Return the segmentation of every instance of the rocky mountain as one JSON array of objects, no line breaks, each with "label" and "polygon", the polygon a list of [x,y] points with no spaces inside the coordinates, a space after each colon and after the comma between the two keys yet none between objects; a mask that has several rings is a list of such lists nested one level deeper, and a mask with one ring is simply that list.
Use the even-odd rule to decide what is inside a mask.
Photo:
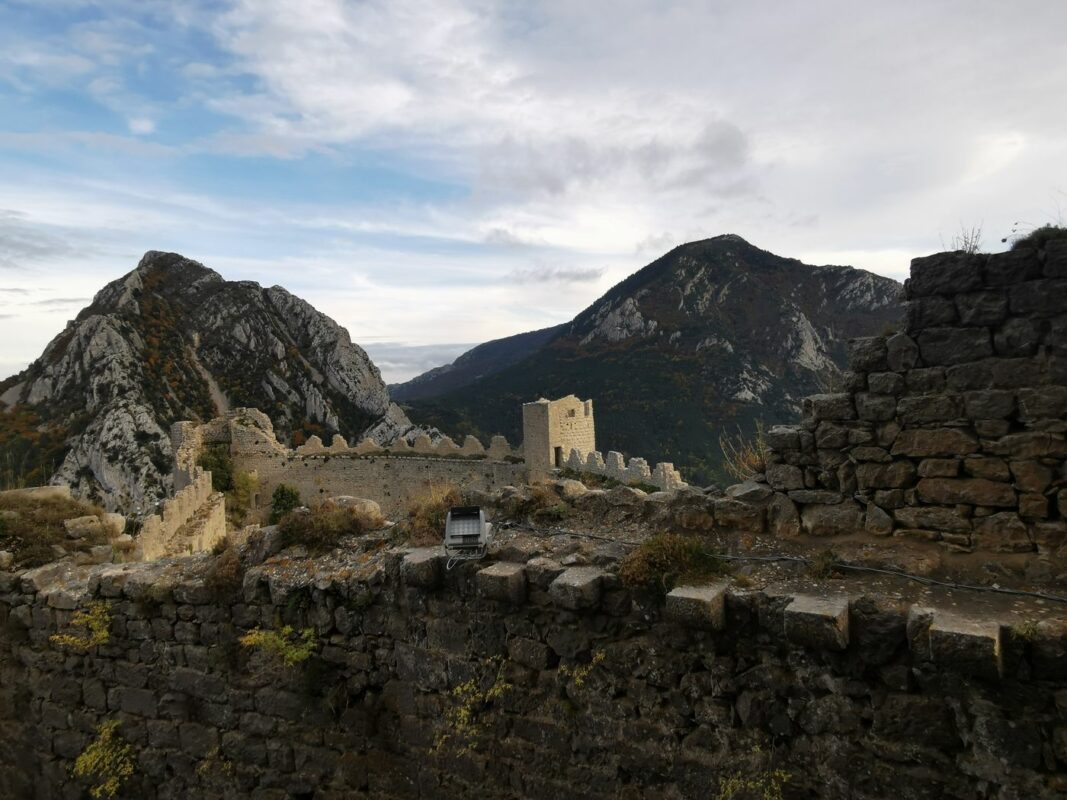
[{"label": "rocky mountain", "polygon": [[407,409],[414,420],[443,427],[453,435],[502,433],[514,441],[521,437],[521,402],[573,393],[595,401],[598,444],[652,460],[673,461],[691,482],[721,478],[720,434],[752,430],[759,419],[768,424],[796,419],[802,398],[833,384],[845,362],[845,342],[851,337],[876,333],[897,322],[903,313],[900,283],[848,266],[811,266],[761,250],[733,234],[679,246],[621,282],[530,354],[507,367],[440,396],[410,401]]},{"label": "rocky mountain", "polygon": [[522,360],[535,352],[561,332],[565,326],[559,325],[483,343],[462,354],[454,362],[430,370],[404,383],[388,386],[391,396],[397,403],[431,398],[443,395],[498,372]]},{"label": "rocky mountain", "polygon": [[0,464],[7,482],[70,484],[77,495],[102,501],[109,509],[143,510],[170,491],[171,454],[169,424],[181,419],[207,419],[232,406],[258,407],[270,416],[279,434],[299,445],[309,435],[369,436],[382,444],[416,432],[402,411],[391,403],[378,369],[342,327],[281,287],[264,288],[254,282],[231,282],[204,266],[176,253],[147,252],[135,270],[104,287],[26,370],[0,383]]}]

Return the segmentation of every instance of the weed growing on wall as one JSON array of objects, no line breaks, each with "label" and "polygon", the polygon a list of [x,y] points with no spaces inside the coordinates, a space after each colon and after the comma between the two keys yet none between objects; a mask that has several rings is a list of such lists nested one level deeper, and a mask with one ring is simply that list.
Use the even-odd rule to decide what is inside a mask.
[{"label": "weed growing on wall", "polygon": [[251,630],[239,639],[241,645],[250,649],[257,649],[272,654],[286,666],[291,667],[306,661],[313,653],[315,645],[315,633],[313,628],[303,628],[299,634],[295,634],[292,626],[287,625],[277,630],[264,630],[258,627]]},{"label": "weed growing on wall", "polygon": [[241,560],[236,548],[228,536],[216,542],[212,552],[215,557],[208,569],[205,578],[205,584],[217,592],[224,594],[235,591],[242,585],[244,570]]},{"label": "weed growing on wall", "polygon": [[[782,769],[773,769],[768,766],[751,773],[737,772],[720,782],[719,792],[715,800],[783,800],[783,786],[792,778],[791,774]],[[757,744],[751,752],[757,761],[764,761],[763,750]]]},{"label": "weed growing on wall", "polygon": [[285,546],[304,545],[314,551],[321,552],[336,547],[344,536],[360,536],[383,527],[385,521],[375,507],[349,506],[340,506],[328,501],[310,510],[298,509],[285,516],[280,523],[280,529]]},{"label": "weed growing on wall", "polygon": [[407,518],[404,522],[404,530],[410,543],[416,545],[429,545],[438,544],[443,540],[445,523],[448,512],[452,507],[464,504],[462,495],[456,487],[449,485],[435,484],[427,487],[425,491],[412,499]]},{"label": "weed growing on wall", "polygon": [[135,753],[132,747],[118,734],[119,720],[106,720],[97,727],[97,736],[77,758],[73,768],[73,776],[90,781],[89,794],[95,800],[108,800],[115,797],[129,778],[135,773]]},{"label": "weed growing on wall", "polygon": [[665,533],[651,537],[629,553],[620,564],[619,577],[627,587],[649,589],[665,594],[676,585],[705,582],[713,577],[728,574],[728,565],[721,559],[697,537]]},{"label": "weed growing on wall", "polygon": [[301,499],[298,489],[286,484],[279,484],[275,489],[272,496],[270,524],[276,524],[289,513],[301,506]]},{"label": "weed growing on wall", "polygon": [[87,609],[83,611],[76,611],[71,620],[71,626],[85,629],[83,633],[69,634],[53,634],[49,639],[54,645],[68,649],[84,652],[93,647],[107,644],[110,638],[111,613],[109,604],[105,601],[94,601],[89,603]]},{"label": "weed growing on wall", "polygon": [[740,481],[744,481],[765,470],[767,462],[768,450],[765,440],[763,421],[757,421],[755,434],[752,438],[744,434],[739,427],[735,435],[720,435],[719,442],[723,455],[723,467],[730,476]]},{"label": "weed growing on wall", "polygon": [[559,665],[557,671],[558,676],[564,681],[579,689],[584,686],[586,681],[595,668],[605,660],[605,653],[602,651],[597,651],[593,655],[590,661],[586,664],[573,667],[568,667],[563,664]]},{"label": "weed growing on wall", "polygon": [[489,681],[472,679],[452,688],[448,694],[452,704],[445,713],[444,728],[435,739],[434,751],[438,752],[447,747],[453,748],[460,754],[471,752],[479,735],[485,730],[485,717],[495,702],[514,686],[504,679],[504,661],[499,656],[485,660],[484,666],[491,670],[495,667],[492,679],[487,688],[481,688]]}]

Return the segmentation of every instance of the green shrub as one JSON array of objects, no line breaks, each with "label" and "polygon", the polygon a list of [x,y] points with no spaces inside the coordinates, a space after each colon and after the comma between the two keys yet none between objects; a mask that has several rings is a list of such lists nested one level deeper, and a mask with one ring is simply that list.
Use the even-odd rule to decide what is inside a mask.
[{"label": "green shrub", "polygon": [[295,510],[286,515],[279,524],[282,535],[282,541],[285,546],[304,545],[314,551],[323,551],[337,546],[343,537],[351,535],[359,536],[381,528],[385,523],[380,514],[358,507],[338,506],[328,502],[310,510]]},{"label": "green shrub", "polygon": [[211,473],[212,477],[212,486],[215,491],[222,492],[230,492],[234,487],[234,473],[232,459],[229,452],[228,445],[219,444],[206,446],[202,451],[197,462],[198,466]]},{"label": "green shrub", "polygon": [[242,525],[246,519],[255,493],[259,484],[258,478],[255,474],[243,471],[237,471],[232,474],[232,488],[226,494],[228,516],[235,527]]},{"label": "green shrub", "polygon": [[676,585],[704,582],[715,576],[728,574],[727,564],[696,537],[662,533],[649,538],[626,556],[620,566],[619,576],[623,583],[629,587],[651,589],[664,594]]},{"label": "green shrub", "polygon": [[246,648],[259,649],[274,655],[286,666],[291,667],[306,660],[312,655],[315,645],[315,631],[311,628],[304,628],[297,636],[291,626],[287,625],[276,631],[255,628],[240,638],[240,644]]},{"label": "green shrub", "polygon": [[92,647],[107,644],[110,639],[111,613],[109,603],[104,601],[91,601],[85,611],[79,610],[74,613],[71,620],[71,625],[77,628],[84,628],[86,632],[75,634],[54,634],[48,639],[54,644],[62,648],[83,652]]},{"label": "green shrub", "polygon": [[301,506],[301,500],[299,492],[296,488],[285,484],[279,484],[275,489],[272,495],[272,500],[270,520],[270,524],[276,524],[290,512]]}]

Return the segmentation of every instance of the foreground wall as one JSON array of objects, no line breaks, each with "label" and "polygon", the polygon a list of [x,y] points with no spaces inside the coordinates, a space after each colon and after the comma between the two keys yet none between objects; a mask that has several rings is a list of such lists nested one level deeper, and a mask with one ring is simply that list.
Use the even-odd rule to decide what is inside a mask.
[{"label": "foreground wall", "polygon": [[[1062,629],[1043,623],[1025,637],[1011,636],[990,619],[966,620],[929,610],[885,607],[869,598],[782,596],[716,587],[672,592],[666,603],[630,595],[609,572],[536,558],[527,563],[469,564],[447,573],[435,551],[377,551],[341,564],[288,559],[250,570],[236,596],[220,595],[197,577],[207,558],[99,567],[81,576],[0,574],[0,797],[81,797],[69,769],[101,720],[116,719],[136,751],[137,771],[123,798],[562,798],[706,798],[718,796],[723,780],[787,775],[786,798],[1036,798],[1065,796],[1067,640]],[[250,656],[235,640],[250,627],[312,626],[316,656],[299,666],[281,670],[260,654]],[[83,655],[58,651],[48,640],[89,597],[110,601],[111,641]]]},{"label": "foreground wall", "polygon": [[826,536],[864,532],[871,537],[893,537],[928,543],[952,553],[1013,553],[1030,562],[1033,577],[1061,573],[1067,564],[1067,276],[1067,240],[1050,242],[1044,251],[1025,249],[992,255],[945,253],[914,260],[906,287],[908,306],[906,331],[889,336],[851,340],[847,391],[807,398],[805,420],[799,425],[773,428],[766,438],[773,449],[765,480],[778,493],[768,506],[769,523],[781,535]]}]

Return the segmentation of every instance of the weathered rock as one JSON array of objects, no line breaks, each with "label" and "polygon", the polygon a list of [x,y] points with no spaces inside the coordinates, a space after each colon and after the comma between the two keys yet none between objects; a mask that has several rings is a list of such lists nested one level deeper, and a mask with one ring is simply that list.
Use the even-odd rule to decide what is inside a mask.
[{"label": "weathered rock", "polygon": [[725,603],[727,584],[721,582],[707,586],[681,586],[673,589],[666,595],[665,612],[667,617],[690,627],[721,630],[725,627]]},{"label": "weathered rock", "polygon": [[943,459],[931,458],[922,460],[919,464],[918,469],[918,475],[921,477],[956,477],[959,473],[960,466],[961,462],[956,459]]},{"label": "weathered rock", "polygon": [[762,529],[763,518],[763,509],[751,504],[731,499],[719,499],[713,501],[713,513],[716,524],[725,528],[747,531],[758,531]]},{"label": "weathered rock", "polygon": [[725,490],[727,496],[740,501],[748,503],[761,503],[770,497],[774,492],[768,485],[757,483],[753,481],[746,481],[739,484],[732,485]]},{"label": "weathered rock", "polygon": [[767,532],[779,538],[791,538],[800,534],[800,519],[796,504],[786,495],[777,492],[769,502],[766,509]]},{"label": "weathered rock", "polygon": [[801,504],[813,504],[832,505],[841,503],[844,499],[843,495],[839,492],[824,490],[793,490],[788,492],[788,497],[795,502]]},{"label": "weathered rock", "polygon": [[961,417],[963,413],[963,405],[959,395],[951,394],[938,394],[901,398],[897,404],[897,417],[905,427],[909,427],[950,422]]},{"label": "weathered rock", "polygon": [[932,295],[953,295],[963,292],[980,289],[982,285],[984,257],[960,252],[946,252],[912,260],[910,278],[905,285],[906,297],[910,299]]},{"label": "weathered rock", "polygon": [[894,526],[893,519],[886,511],[873,503],[869,503],[866,509],[865,522],[865,529],[867,533],[877,536],[887,536],[891,534]]},{"label": "weathered rock", "polygon": [[917,339],[921,356],[926,365],[956,365],[975,361],[994,355],[989,331],[984,328],[967,329],[953,328],[929,328],[919,333]]},{"label": "weathered rock", "polygon": [[803,402],[805,415],[815,420],[843,420],[854,419],[856,415],[851,395],[843,393],[835,394],[818,394],[804,398]]},{"label": "weathered rock", "polygon": [[970,520],[959,515],[955,510],[947,508],[934,506],[926,507],[905,507],[894,510],[893,517],[902,527],[955,532],[968,532],[972,529]]},{"label": "weathered rock", "polygon": [[818,505],[812,504],[804,506],[801,510],[801,524],[804,532],[813,536],[833,536],[857,533],[864,528],[864,515],[858,505],[851,501],[831,505]]},{"label": "weathered rock", "polygon": [[768,483],[773,489],[781,491],[793,489],[802,489],[804,485],[803,471],[798,467],[786,464],[769,464],[766,469],[766,478]]},{"label": "weathered rock", "polygon": [[867,393],[857,393],[855,397],[855,405],[858,417],[861,420],[882,421],[893,419],[896,412],[897,403],[896,398],[890,395],[882,395]]},{"label": "weathered rock", "polygon": [[886,360],[887,354],[887,345],[885,337],[858,337],[849,340],[847,344],[850,369],[860,372],[880,371],[889,368]]},{"label": "weathered rock", "polygon": [[985,282],[987,286],[1004,287],[1041,277],[1041,264],[1033,250],[1026,248],[1021,248],[988,255],[985,265]]},{"label": "weathered rock", "polygon": [[887,349],[886,358],[887,367],[895,373],[911,370],[918,363],[919,351],[918,346],[914,339],[903,333],[898,333],[888,338],[886,344]]},{"label": "weathered rock", "polygon": [[934,429],[918,429],[901,431],[895,441],[891,452],[895,456],[899,455],[923,458],[941,456],[961,456],[977,452],[979,448],[978,440],[971,434],[956,428],[936,428]]},{"label": "weathered rock", "polygon": [[958,294],[954,297],[961,324],[971,326],[989,326],[999,324],[1006,316],[1008,303],[1006,294],[1001,291],[986,291]]},{"label": "weathered rock", "polygon": [[782,452],[796,450],[800,448],[800,437],[798,429],[794,426],[784,426],[779,425],[773,427],[765,433],[765,440],[768,447],[775,451]]},{"label": "weathered rock", "polygon": [[524,602],[526,595],[526,577],[524,565],[519,563],[500,562],[491,565],[478,571],[476,578],[479,592],[486,597],[515,604]]},{"label": "weathered rock", "polygon": [[972,419],[1002,419],[1011,416],[1014,411],[1015,403],[1015,396],[1013,392],[992,390],[985,390],[976,392],[967,392],[963,394],[964,410],[967,416]]},{"label": "weathered rock", "polygon": [[859,464],[856,468],[856,477],[860,490],[878,488],[900,488],[910,486],[915,476],[915,466],[909,461],[896,461],[889,463],[867,463]]},{"label": "weathered rock", "polygon": [[784,610],[785,631],[787,638],[799,645],[815,649],[844,650],[849,646],[849,599],[842,597],[795,596]]},{"label": "weathered rock", "polygon": [[868,386],[872,394],[889,395],[895,397],[905,390],[906,383],[902,371],[891,372],[871,373],[868,377]]},{"label": "weathered rock", "polygon": [[997,457],[977,456],[969,456],[963,460],[963,469],[966,474],[977,478],[983,478],[995,481],[1006,482],[1010,480],[1010,472],[1007,462]]},{"label": "weathered rock", "polygon": [[993,335],[994,348],[997,355],[1011,357],[1030,356],[1035,352],[1040,340],[1040,333],[1037,327],[1030,319],[1016,317],[1007,320]]},{"label": "weathered rock", "polygon": [[1010,484],[975,478],[921,478],[917,484],[918,496],[923,502],[943,505],[966,504],[999,507],[1014,507],[1016,503],[1016,495]]},{"label": "weathered rock", "polygon": [[565,609],[577,610],[593,608],[599,603],[602,585],[605,575],[601,569],[594,567],[571,567],[554,579],[549,587],[549,593],[555,603]]},{"label": "weathered rock", "polygon": [[[907,332],[913,335],[927,328],[956,324],[958,319],[955,303],[947,297],[931,296],[932,297],[915,298],[910,300],[907,307]],[[898,369],[894,362],[890,361],[890,369]],[[918,353],[917,347],[913,353],[917,359]]]},{"label": "weathered rock", "polygon": [[975,544],[982,550],[997,552],[1027,552],[1033,550],[1034,546],[1030,539],[1027,526],[1014,512],[1001,512],[975,521],[973,531]]},{"label": "weathered rock", "polygon": [[1067,279],[1044,279],[1019,284],[1011,287],[1009,291],[1010,311],[1015,314],[1043,317],[1054,316],[1063,312],[1067,305]]}]

